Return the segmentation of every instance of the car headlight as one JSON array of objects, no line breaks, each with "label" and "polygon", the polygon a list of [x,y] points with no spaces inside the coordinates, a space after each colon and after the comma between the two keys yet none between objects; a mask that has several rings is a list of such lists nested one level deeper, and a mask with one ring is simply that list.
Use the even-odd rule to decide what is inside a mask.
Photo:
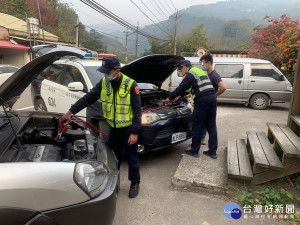
[{"label": "car headlight", "polygon": [[141,123],[144,124],[151,124],[159,120],[159,116],[155,113],[151,112],[148,112],[142,115]]},{"label": "car headlight", "polygon": [[107,183],[108,177],[108,170],[102,162],[94,161],[88,161],[90,162],[85,162],[76,164],[74,179],[76,184],[82,189],[90,196],[92,197],[92,198],[97,196],[104,190]]},{"label": "car headlight", "polygon": [[292,92],[292,86],[288,87],[286,87],[287,90]]}]

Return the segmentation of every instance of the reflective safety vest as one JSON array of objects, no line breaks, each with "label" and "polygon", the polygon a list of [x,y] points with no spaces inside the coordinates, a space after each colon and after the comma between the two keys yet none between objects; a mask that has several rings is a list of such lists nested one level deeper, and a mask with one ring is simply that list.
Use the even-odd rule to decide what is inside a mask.
[{"label": "reflective safety vest", "polygon": [[106,81],[105,76],[102,80],[102,88],[100,96],[100,100],[102,101],[102,107],[103,115],[106,119],[110,126],[117,128],[126,127],[132,125],[133,111],[131,105],[131,96],[130,91],[131,87],[134,82],[134,80],[130,78],[123,74],[121,83],[118,92],[114,93],[111,82]]},{"label": "reflective safety vest", "polygon": [[[208,76],[205,72],[197,67],[191,67],[189,71],[187,72],[193,75],[197,81],[199,86],[199,90],[202,94],[204,92],[213,90],[214,92],[214,89]],[[191,94],[191,98],[193,99],[194,97],[192,93],[191,93],[192,91],[190,87],[186,92]]]}]

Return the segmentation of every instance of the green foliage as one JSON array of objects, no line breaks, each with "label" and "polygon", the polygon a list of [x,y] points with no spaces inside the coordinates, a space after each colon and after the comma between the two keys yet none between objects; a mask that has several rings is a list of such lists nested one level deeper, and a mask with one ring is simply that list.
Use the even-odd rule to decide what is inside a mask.
[{"label": "green foliage", "polygon": [[25,21],[26,19],[26,14],[28,18],[33,16],[33,11],[28,2],[29,1],[19,0],[0,0],[0,6],[1,4],[0,11],[0,12],[14,16],[20,19]]},{"label": "green foliage", "polygon": [[253,206],[255,201],[253,197],[252,193],[251,193],[244,191],[237,196],[239,198],[241,205],[248,205]]},{"label": "green foliage", "polygon": [[266,187],[268,188],[263,189],[255,196],[251,193],[244,191],[238,195],[239,200],[242,206],[243,205],[249,205],[253,207],[255,205],[253,204],[268,205],[280,205],[291,204],[291,202],[294,198],[292,194],[281,187],[280,191],[270,187]]},{"label": "green foliage", "polygon": [[90,32],[86,31],[83,25],[81,25],[80,28],[80,45],[84,46],[83,47],[91,49],[97,51],[95,50],[101,51],[106,50],[106,46],[101,42],[102,35],[97,32],[93,29],[90,30]]},{"label": "green foliage", "polygon": [[194,28],[186,34],[181,34],[178,39],[177,51],[179,55],[182,52],[194,52],[200,47],[205,47],[203,48],[208,49],[211,47],[207,45],[207,40],[206,33],[204,30],[204,26],[202,23]]},{"label": "green foliage", "polygon": [[294,180],[295,184],[299,186],[300,186],[300,175],[298,175]]}]

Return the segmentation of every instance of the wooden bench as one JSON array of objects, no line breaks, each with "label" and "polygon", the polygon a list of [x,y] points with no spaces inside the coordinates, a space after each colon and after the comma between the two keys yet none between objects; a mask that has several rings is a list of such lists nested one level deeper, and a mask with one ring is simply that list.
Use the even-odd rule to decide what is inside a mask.
[{"label": "wooden bench", "polygon": [[273,143],[274,141],[274,148],[280,148],[283,152],[285,157],[289,157],[300,158],[300,138],[286,125],[285,124],[267,123],[268,129],[268,136],[269,140]]},{"label": "wooden bench", "polygon": [[282,170],[283,166],[275,152],[265,133],[263,132],[247,131],[247,146],[250,151],[251,151],[253,158],[253,174],[255,174],[265,170],[264,168],[268,168],[278,170]]},{"label": "wooden bench", "polygon": [[228,175],[229,177],[245,179],[250,180],[254,177],[253,176],[249,159],[246,146],[245,141],[246,140],[242,139],[229,138],[228,140],[227,161]]},{"label": "wooden bench", "polygon": [[300,132],[300,116],[292,116],[288,117],[290,118],[289,122],[289,126],[294,133],[299,136]]}]

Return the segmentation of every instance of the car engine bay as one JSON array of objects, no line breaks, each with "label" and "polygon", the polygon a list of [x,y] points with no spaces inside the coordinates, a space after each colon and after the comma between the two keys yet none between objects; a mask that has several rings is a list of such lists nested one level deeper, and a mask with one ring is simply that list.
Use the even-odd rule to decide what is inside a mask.
[{"label": "car engine bay", "polygon": [[[59,132],[58,119],[55,117],[47,117],[43,116],[11,116],[12,125],[17,134],[17,139],[13,133],[11,126],[7,123],[3,123],[7,125],[1,129],[2,137],[5,139],[0,146],[0,162],[48,162],[73,161],[85,159],[96,159],[97,137],[98,139],[96,132],[87,125],[76,122],[68,124],[65,131],[59,140],[57,137]],[[2,121],[6,120],[2,117]]]},{"label": "car engine bay", "polygon": [[[158,89],[152,89],[150,90],[140,90],[141,97],[142,103],[142,112],[145,112],[146,110],[159,108],[165,105],[165,99],[169,97],[170,92],[169,92],[165,90]],[[161,109],[156,110],[156,113],[163,114],[174,114],[174,116],[179,115],[186,115],[191,114],[191,109],[189,106],[188,100],[184,98],[180,98],[178,101],[169,103],[168,106]]]}]

